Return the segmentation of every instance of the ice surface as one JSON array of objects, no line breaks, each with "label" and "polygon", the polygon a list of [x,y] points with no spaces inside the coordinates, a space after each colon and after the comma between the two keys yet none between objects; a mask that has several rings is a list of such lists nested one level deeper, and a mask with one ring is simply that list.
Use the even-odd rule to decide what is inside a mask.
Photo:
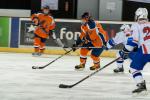
[{"label": "ice surface", "polygon": [[[93,71],[89,71],[89,67],[92,65],[92,61],[89,56],[86,67],[87,68],[83,71],[76,71],[74,70],[74,66],[79,63],[79,57],[77,56],[65,56],[44,69],[40,69],[34,70],[31,67],[34,65],[44,65],[58,57],[60,55],[48,55],[44,57],[32,57],[31,54],[11,53],[0,53],[0,100],[150,100],[150,95],[137,97],[132,97],[131,91],[135,88],[135,84],[130,74],[128,73],[129,61],[127,60],[124,65],[125,67],[125,73],[123,74],[114,74],[112,70],[116,67],[115,63],[101,71],[95,75],[76,86],[70,89],[62,89],[58,88],[59,84],[63,83],[64,84],[72,84],[78,81],[91,73]],[[147,83],[147,87],[150,91],[150,67],[149,69],[150,64],[147,64],[143,72]],[[115,58],[101,58],[101,66],[103,66],[113,60]]]}]

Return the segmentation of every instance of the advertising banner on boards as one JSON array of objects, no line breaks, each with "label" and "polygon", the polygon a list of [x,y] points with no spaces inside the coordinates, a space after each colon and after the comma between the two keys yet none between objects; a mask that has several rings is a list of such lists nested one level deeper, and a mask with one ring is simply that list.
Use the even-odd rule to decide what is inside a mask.
[{"label": "advertising banner on boards", "polygon": [[[58,39],[59,37],[63,43],[67,46],[71,47],[72,45],[79,36],[81,31],[80,26],[81,26],[81,22],[78,20],[56,20],[56,27],[55,31]],[[33,30],[34,32],[35,27],[31,21],[29,20],[21,19],[20,22],[20,45],[28,46],[29,44],[29,46],[33,45],[33,39],[34,35]],[[105,30],[108,32],[110,38],[114,37],[116,34],[116,33],[120,31],[120,26],[125,23],[114,23],[104,22],[100,22]],[[54,42],[52,38],[50,37],[47,41],[46,45],[49,46],[58,47],[58,45]],[[115,47],[118,48],[120,48],[120,46]],[[127,23],[130,24],[132,23]]]},{"label": "advertising banner on boards", "polygon": [[10,18],[8,17],[0,17],[0,47],[8,47],[9,46],[9,42],[10,30],[10,26],[9,28],[10,24],[9,26],[10,22]]}]

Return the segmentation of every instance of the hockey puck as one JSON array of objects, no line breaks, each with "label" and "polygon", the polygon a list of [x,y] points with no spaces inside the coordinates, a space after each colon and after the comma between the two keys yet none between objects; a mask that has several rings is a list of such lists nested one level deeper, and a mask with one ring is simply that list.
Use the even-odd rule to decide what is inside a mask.
[{"label": "hockey puck", "polygon": [[36,69],[36,66],[32,66],[32,69]]}]

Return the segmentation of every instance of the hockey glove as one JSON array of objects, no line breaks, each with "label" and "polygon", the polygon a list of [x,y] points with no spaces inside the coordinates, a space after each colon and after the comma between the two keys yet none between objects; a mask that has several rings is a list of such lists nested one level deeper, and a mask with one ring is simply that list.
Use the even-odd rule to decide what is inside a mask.
[{"label": "hockey glove", "polygon": [[126,59],[127,59],[130,52],[131,51],[129,51],[124,47],[123,49],[119,51],[119,53],[121,57],[121,58]]},{"label": "hockey glove", "polygon": [[103,48],[105,50],[109,50],[109,48],[106,48],[108,47],[104,45]]},{"label": "hockey glove", "polygon": [[49,32],[49,36],[52,36],[52,38],[56,39],[55,30],[50,30]]},{"label": "hockey glove", "polygon": [[34,17],[32,20],[32,21],[36,27],[37,26],[39,25],[39,18],[37,17]]},{"label": "hockey glove", "polygon": [[106,43],[106,47],[105,50],[108,50],[114,46],[115,46],[115,43],[113,39],[112,39],[108,40],[108,42]]},{"label": "hockey glove", "polygon": [[74,51],[78,50],[77,49],[77,45],[75,44],[73,44],[72,49]]},{"label": "hockey glove", "polygon": [[76,51],[77,47],[83,43],[83,39],[82,41],[80,38],[79,36],[77,40],[76,41],[74,45],[73,43],[72,50],[75,51]]}]

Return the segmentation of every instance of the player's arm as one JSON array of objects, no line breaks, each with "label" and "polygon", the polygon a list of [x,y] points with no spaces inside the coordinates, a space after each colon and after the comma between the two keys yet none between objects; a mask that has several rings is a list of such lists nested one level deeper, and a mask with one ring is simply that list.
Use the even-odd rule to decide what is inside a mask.
[{"label": "player's arm", "polygon": [[31,19],[33,23],[37,26],[39,25],[39,20],[38,15],[40,14],[32,14]]},{"label": "player's arm", "polygon": [[138,30],[136,26],[132,26],[132,33],[133,31],[132,36],[131,38],[128,38],[127,43],[124,47],[123,50],[120,51],[120,54],[123,58],[127,58],[129,53],[135,49],[136,48],[138,48],[138,44],[139,36]]},{"label": "player's arm", "polygon": [[49,30],[50,30],[49,34],[57,45],[64,48],[65,46],[60,39],[61,38],[57,38],[55,30],[56,25],[53,17],[50,16],[51,20],[51,23],[49,25]]},{"label": "player's arm", "polygon": [[54,18],[51,16],[50,15],[51,21],[49,25],[49,28],[50,30],[54,30],[56,26]]},{"label": "player's arm", "polygon": [[84,41],[85,33],[86,33],[84,29],[83,30],[83,26],[81,26],[81,33],[77,40],[76,41],[73,45],[72,48],[74,52],[76,50],[76,46],[77,47],[83,43],[84,43],[85,39]]},{"label": "player's arm", "polygon": [[124,33],[123,32],[120,32],[116,33],[116,36],[108,40],[106,47],[107,45],[107,49],[109,49],[115,46],[124,42],[125,40]]},{"label": "player's arm", "polygon": [[105,40],[106,43],[109,39],[108,33],[105,31],[100,23],[97,23],[98,31],[99,29],[100,34],[102,34]]},{"label": "player's arm", "polygon": [[128,42],[120,52],[119,50],[119,54],[120,54],[122,58],[127,59],[128,57],[128,55],[132,50],[133,52],[135,48],[138,48],[138,42],[133,40],[133,38],[129,38],[131,39],[128,39]]},{"label": "player's arm", "polygon": [[56,25],[53,17],[50,16],[51,22],[50,22],[48,27],[50,31],[49,33],[50,37],[51,35],[53,39],[56,39],[55,29]]},{"label": "player's arm", "polygon": [[81,33],[79,37],[77,39],[75,43],[77,47],[78,46],[85,41],[84,40],[84,39],[86,31],[84,30],[84,26],[81,26]]},{"label": "player's arm", "polygon": [[126,43],[125,48],[129,51],[133,51],[136,46],[137,48],[139,39],[138,27],[137,29],[136,25],[132,25],[131,30],[132,28],[132,35],[129,39],[128,37],[127,44]]}]

